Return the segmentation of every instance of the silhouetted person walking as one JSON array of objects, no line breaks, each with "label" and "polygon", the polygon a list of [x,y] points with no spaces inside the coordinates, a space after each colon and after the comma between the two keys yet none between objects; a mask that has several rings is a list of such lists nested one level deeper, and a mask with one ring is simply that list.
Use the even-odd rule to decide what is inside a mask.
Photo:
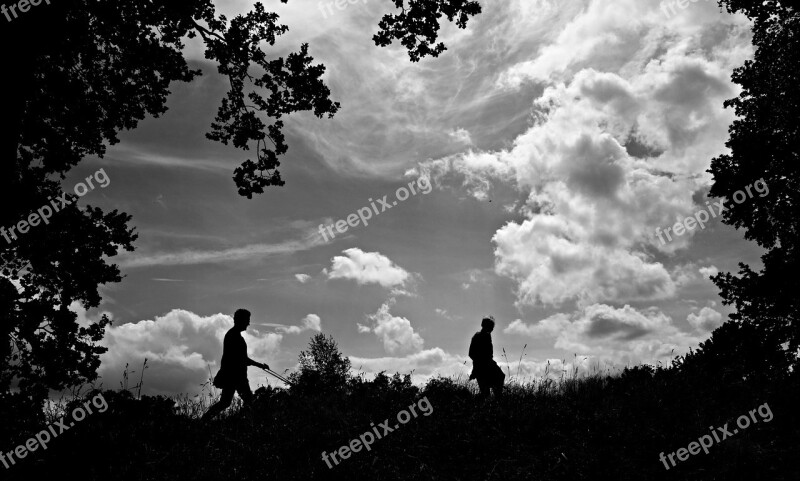
[{"label": "silhouetted person walking", "polygon": [[485,399],[490,394],[490,388],[494,390],[495,396],[500,396],[503,388],[505,376],[501,369],[493,359],[493,348],[491,338],[491,333],[494,329],[495,323],[494,319],[490,316],[482,320],[481,325],[482,329],[473,336],[471,342],[469,350],[469,356],[473,362],[473,370],[469,379],[477,379],[481,395]]},{"label": "silhouetted person walking", "polygon": [[265,369],[269,369],[268,365],[257,362],[248,357],[246,343],[241,334],[249,326],[251,314],[248,310],[238,309],[234,314],[234,325],[225,335],[220,369],[214,380],[214,385],[223,390],[219,401],[211,407],[203,417],[204,421],[212,418],[230,406],[235,392],[239,393],[245,404],[249,404],[252,400],[253,395],[249,386],[247,375],[247,367],[251,365]]}]

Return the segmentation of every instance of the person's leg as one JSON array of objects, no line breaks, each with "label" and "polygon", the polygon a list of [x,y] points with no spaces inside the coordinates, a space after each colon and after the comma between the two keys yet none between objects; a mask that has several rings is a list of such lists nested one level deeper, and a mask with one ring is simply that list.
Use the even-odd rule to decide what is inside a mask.
[{"label": "person's leg", "polygon": [[505,374],[499,366],[494,361],[491,371],[491,379],[490,383],[491,387],[494,392],[495,397],[499,397],[502,393],[505,378]]},{"label": "person's leg", "polygon": [[493,387],[495,397],[497,398],[501,397],[503,390],[504,384],[502,382],[495,384]]},{"label": "person's leg", "polygon": [[245,406],[251,405],[253,400],[253,394],[250,388],[249,383],[245,377],[244,379],[239,382],[236,388],[236,390],[242,399]]},{"label": "person's leg", "polygon": [[496,397],[500,397],[502,394],[504,386],[505,374],[504,374],[501,369],[498,377],[497,382],[494,387],[494,392]]},{"label": "person's leg", "polygon": [[209,409],[202,418],[202,420],[206,421],[211,419],[229,407],[232,401],[236,389],[232,387],[223,389],[222,393],[218,402],[213,405]]},{"label": "person's leg", "polygon": [[490,385],[486,380],[482,378],[478,378],[478,385],[480,390],[479,399],[487,399],[490,393]]}]

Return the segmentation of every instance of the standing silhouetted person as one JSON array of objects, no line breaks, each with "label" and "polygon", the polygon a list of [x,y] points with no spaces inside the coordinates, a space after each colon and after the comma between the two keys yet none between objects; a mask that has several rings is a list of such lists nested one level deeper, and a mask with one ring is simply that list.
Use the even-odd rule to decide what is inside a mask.
[{"label": "standing silhouetted person", "polygon": [[247,367],[251,365],[265,369],[269,369],[268,365],[257,362],[248,357],[246,343],[241,334],[249,326],[251,313],[244,309],[238,309],[234,315],[234,325],[226,334],[224,338],[223,351],[220,370],[214,380],[214,385],[223,390],[218,402],[211,407],[203,417],[203,420],[209,420],[230,406],[235,392],[239,393],[245,404],[249,404],[252,400],[253,395],[250,389],[247,377]]},{"label": "standing silhouetted person", "polygon": [[493,359],[493,348],[491,338],[491,334],[496,323],[492,317],[487,317],[482,320],[481,325],[482,329],[473,336],[471,342],[469,350],[469,356],[473,362],[473,370],[469,379],[477,379],[482,399],[488,397],[491,388],[494,390],[495,396],[499,396],[502,392],[505,376],[501,369]]}]

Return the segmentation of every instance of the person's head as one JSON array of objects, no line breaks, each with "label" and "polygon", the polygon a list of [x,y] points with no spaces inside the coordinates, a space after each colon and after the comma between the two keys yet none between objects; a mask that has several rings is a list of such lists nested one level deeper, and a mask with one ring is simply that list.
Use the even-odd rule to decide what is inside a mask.
[{"label": "person's head", "polygon": [[248,310],[244,309],[238,309],[234,314],[234,326],[239,329],[243,331],[247,328],[250,323],[251,314]]},{"label": "person's head", "polygon": [[492,332],[494,328],[495,324],[495,320],[492,316],[488,316],[488,317],[483,318],[481,323],[482,331],[488,332]]}]

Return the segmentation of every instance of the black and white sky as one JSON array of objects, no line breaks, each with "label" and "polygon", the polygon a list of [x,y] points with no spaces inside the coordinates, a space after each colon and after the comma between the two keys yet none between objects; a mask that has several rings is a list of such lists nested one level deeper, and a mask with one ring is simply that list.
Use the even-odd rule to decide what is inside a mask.
[{"label": "black and white sky", "polygon": [[[267,1],[290,29],[270,53],[283,56],[307,42],[316,61],[326,64],[325,82],[342,108],[333,120],[297,113],[286,120],[289,149],[280,169],[286,183],[250,200],[237,195],[231,172],[250,154],[205,139],[226,85],[195,42],[187,45],[187,58],[205,74],[191,84],[174,84],[165,116],[144,121],[101,159],[87,159],[63,182],[67,187],[102,167],[112,182],[85,195],[80,202],[131,213],[139,235],[136,252],[115,258],[126,278],[103,288],[103,305],[88,312],[75,304],[82,323],[107,312],[115,321],[102,343],[108,347],[100,371],[105,387],[116,387],[127,362],[135,369],[148,358],[144,393],[156,394],[196,393],[219,364],[221,340],[237,307],[253,312],[252,325],[246,336],[251,356],[280,371],[295,369],[298,353],[318,331],[333,335],[357,372],[413,372],[414,381],[465,371],[466,349],[483,316],[495,315],[495,357],[505,348],[514,370],[524,345],[523,376],[542,376],[549,360],[551,372],[664,362],[705,340],[729,314],[708,276],[720,271],[735,271],[739,260],[758,266],[759,249],[713,217],[705,227],[661,243],[655,233],[706,207],[710,159],[726,151],[727,129],[735,115],[722,102],[739,94],[729,75],[752,54],[748,21],[703,0],[670,10],[654,0],[480,0],[484,11],[463,31],[449,25],[441,31],[448,50],[439,57],[412,63],[402,47],[377,48],[371,40],[381,16],[393,9],[389,0],[360,0],[329,9],[316,0]],[[419,192],[333,239],[321,237],[318,226],[333,224],[386,195],[391,204],[397,189],[420,178],[431,180],[430,193]],[[253,1],[215,1],[220,11],[230,16],[250,10]],[[251,368],[251,385],[274,382]]]}]

